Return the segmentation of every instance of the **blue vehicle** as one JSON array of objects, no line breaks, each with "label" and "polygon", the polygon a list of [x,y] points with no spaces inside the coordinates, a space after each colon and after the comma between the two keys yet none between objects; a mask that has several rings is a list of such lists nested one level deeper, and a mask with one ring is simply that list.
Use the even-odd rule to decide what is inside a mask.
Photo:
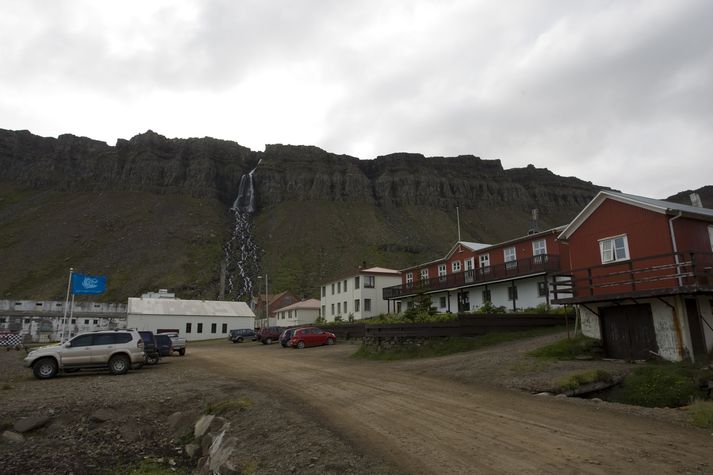
[{"label": "blue vehicle", "polygon": [[173,350],[171,338],[165,334],[156,334],[155,337],[157,349],[160,356],[170,356]]}]

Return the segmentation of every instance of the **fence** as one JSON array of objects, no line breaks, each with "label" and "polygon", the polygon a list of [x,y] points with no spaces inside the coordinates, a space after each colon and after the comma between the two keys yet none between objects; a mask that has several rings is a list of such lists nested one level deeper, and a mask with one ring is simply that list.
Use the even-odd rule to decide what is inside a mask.
[{"label": "fence", "polygon": [[338,339],[347,339],[368,337],[373,338],[419,338],[480,335],[491,332],[517,331],[564,325],[568,324],[570,316],[566,315],[536,314],[485,314],[481,315],[459,315],[457,319],[443,322],[385,324],[370,325],[359,323],[319,327],[325,330],[334,333]]}]

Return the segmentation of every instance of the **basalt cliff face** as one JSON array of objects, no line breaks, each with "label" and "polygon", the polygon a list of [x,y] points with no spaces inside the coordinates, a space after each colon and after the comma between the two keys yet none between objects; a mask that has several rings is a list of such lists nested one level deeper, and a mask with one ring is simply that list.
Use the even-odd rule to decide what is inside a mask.
[{"label": "basalt cliff face", "polygon": [[456,207],[460,210],[462,240],[496,242],[527,233],[532,208],[538,208],[540,230],[567,223],[601,188],[578,179],[562,177],[534,166],[505,170],[499,160],[485,160],[474,156],[432,157],[401,152],[368,160],[333,154],[311,146],[270,145],[261,153],[232,142],[208,138],[170,139],[150,131],[113,145],[67,134],[56,139],[40,137],[25,131],[0,130],[0,259],[9,266],[0,276],[0,298],[61,298],[68,267],[109,275],[109,299],[119,300],[156,287],[169,287],[183,297],[215,298],[218,294],[222,243],[230,236],[230,212],[242,176],[255,168],[254,181],[257,210],[253,217],[255,240],[261,250],[261,272],[269,274],[272,290],[290,289],[305,296],[315,295],[320,282],[354,270],[360,263],[398,268],[442,256],[457,238]]}]

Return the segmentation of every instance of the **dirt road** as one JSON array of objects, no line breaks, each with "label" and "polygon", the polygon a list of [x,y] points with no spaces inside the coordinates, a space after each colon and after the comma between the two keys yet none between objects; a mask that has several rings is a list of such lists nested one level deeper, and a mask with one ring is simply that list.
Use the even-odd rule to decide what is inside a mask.
[{"label": "dirt road", "polygon": [[418,375],[418,364],[411,364],[407,370],[397,364],[356,360],[350,357],[356,347],[347,344],[299,350],[256,344],[227,345],[196,345],[191,348],[192,364],[225,377],[240,378],[300,400],[313,408],[332,429],[365,451],[388,459],[405,472],[426,473],[713,473],[713,434],[645,417],[623,414],[602,404],[539,396],[496,388],[488,385],[456,383],[440,377]]}]

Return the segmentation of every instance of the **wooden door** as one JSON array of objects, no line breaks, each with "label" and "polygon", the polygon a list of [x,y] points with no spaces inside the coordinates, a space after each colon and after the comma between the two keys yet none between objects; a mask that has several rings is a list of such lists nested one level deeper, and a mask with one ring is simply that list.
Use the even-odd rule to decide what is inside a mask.
[{"label": "wooden door", "polygon": [[600,320],[603,344],[607,357],[630,360],[641,359],[647,359],[651,357],[651,352],[658,352],[658,349],[650,304],[637,304],[600,308]]},{"label": "wooden door", "polygon": [[695,299],[685,299],[685,303],[687,318],[691,341],[694,359],[707,355],[706,349],[706,345],[701,324],[701,318],[699,314],[697,303]]}]

